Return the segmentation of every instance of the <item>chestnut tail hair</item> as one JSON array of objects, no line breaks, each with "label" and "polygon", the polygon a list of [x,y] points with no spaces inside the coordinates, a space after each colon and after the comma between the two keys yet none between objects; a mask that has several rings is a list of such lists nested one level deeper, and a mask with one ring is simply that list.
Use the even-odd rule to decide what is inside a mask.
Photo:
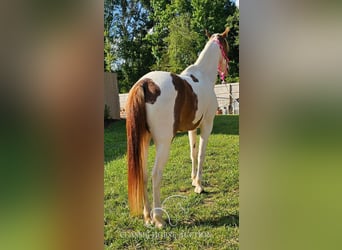
[{"label": "chestnut tail hair", "polygon": [[137,84],[131,90],[128,96],[126,108],[126,113],[127,149],[128,173],[128,198],[131,216],[142,214],[143,207],[144,187],[144,173],[147,159],[145,153],[149,143],[150,134],[147,127],[145,103],[144,91],[141,85]]}]

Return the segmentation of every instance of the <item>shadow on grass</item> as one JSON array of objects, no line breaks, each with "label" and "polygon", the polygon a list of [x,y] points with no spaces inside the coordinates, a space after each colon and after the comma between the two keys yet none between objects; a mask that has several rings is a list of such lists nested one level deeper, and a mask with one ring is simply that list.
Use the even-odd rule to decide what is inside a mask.
[{"label": "shadow on grass", "polygon": [[112,121],[109,125],[108,123],[107,126],[104,130],[104,157],[105,163],[121,157],[125,155],[126,153],[126,124],[125,120],[117,120],[113,122]]},{"label": "shadow on grass", "polygon": [[198,226],[210,226],[217,227],[224,226],[235,227],[239,227],[239,215],[235,214],[230,214],[232,215],[225,215],[220,217],[203,220],[196,221],[195,224]]},{"label": "shadow on grass", "polygon": [[214,125],[213,127],[212,134],[222,134],[239,135],[239,116],[237,115],[216,115],[214,121]]},{"label": "shadow on grass", "polygon": [[[239,135],[239,115],[216,115],[214,121],[213,129],[211,134],[220,134],[235,135]],[[176,137],[179,137],[186,136],[189,134],[186,132],[180,132],[182,133],[177,133]],[[198,135],[200,134],[200,130],[198,128]]]}]

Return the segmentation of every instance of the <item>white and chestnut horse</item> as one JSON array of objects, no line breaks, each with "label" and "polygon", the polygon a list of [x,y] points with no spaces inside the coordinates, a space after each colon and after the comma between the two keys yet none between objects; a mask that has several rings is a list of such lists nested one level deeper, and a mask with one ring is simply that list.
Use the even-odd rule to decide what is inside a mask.
[{"label": "white and chestnut horse", "polygon": [[[228,64],[228,44],[225,38],[229,31],[228,27],[223,33],[212,35],[195,63],[187,68],[179,75],[168,72],[156,71],[144,75],[130,90],[126,107],[127,116],[126,120],[127,138],[128,182],[128,196],[131,214],[136,215],[143,213],[146,224],[154,223],[157,228],[163,227],[162,210],[154,208],[160,208],[160,188],[163,168],[168,160],[171,142],[177,132],[188,131],[192,164],[191,178],[196,193],[200,193],[204,190],[201,184],[202,170],[208,138],[212,130],[213,122],[218,105],[214,90],[214,86],[217,79],[218,70],[223,78],[227,72]],[[148,200],[147,187],[148,177],[147,172],[147,161],[148,149],[151,137],[156,147],[156,156],[152,174],[153,196],[153,217],[150,217],[151,208]],[[200,128],[199,152],[198,157],[196,142],[197,128]]]}]

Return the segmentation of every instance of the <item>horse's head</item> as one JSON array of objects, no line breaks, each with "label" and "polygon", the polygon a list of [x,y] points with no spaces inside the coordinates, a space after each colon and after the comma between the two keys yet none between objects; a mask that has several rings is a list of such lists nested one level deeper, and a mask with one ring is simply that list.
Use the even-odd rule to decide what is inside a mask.
[{"label": "horse's head", "polygon": [[215,33],[217,34],[210,35],[206,29],[206,34],[209,39],[209,40],[214,42],[219,46],[221,53],[221,54],[218,66],[218,70],[220,74],[221,79],[224,80],[225,75],[227,75],[228,74],[229,66],[228,51],[229,53],[229,46],[227,41],[226,38],[230,29],[231,28],[227,27],[224,32],[220,33]]}]

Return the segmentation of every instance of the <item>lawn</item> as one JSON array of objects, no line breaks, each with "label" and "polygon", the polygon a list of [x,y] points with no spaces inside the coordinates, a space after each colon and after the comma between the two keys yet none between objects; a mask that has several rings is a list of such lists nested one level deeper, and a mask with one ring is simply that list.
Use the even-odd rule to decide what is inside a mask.
[{"label": "lawn", "polygon": [[[239,249],[239,243],[239,147],[239,116],[228,115],[220,115],[215,118],[213,131],[209,139],[203,170],[203,185],[205,192],[201,194],[195,194],[191,185],[191,164],[187,133],[180,133],[174,138],[168,162],[164,169],[161,190],[161,201],[165,210],[164,217],[167,226],[161,230],[145,226],[142,217],[130,217],[127,199],[127,177],[125,121],[118,121],[113,123],[105,129],[105,161],[104,186],[105,190],[104,211],[104,239],[105,249]],[[149,174],[151,173],[155,154],[155,148],[152,142],[150,147],[148,160]],[[152,203],[151,183],[151,178],[148,186],[151,201]]]}]

